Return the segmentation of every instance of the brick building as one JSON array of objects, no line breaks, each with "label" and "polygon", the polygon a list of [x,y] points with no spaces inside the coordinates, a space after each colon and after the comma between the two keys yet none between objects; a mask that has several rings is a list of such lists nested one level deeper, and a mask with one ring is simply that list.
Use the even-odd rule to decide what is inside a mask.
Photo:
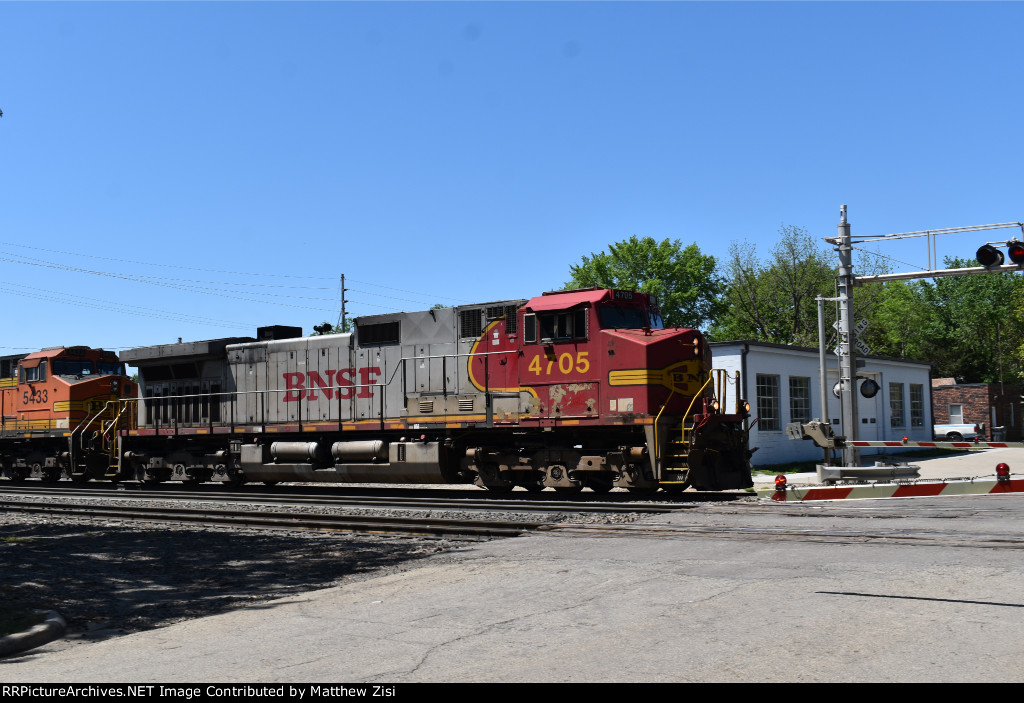
[{"label": "brick building", "polygon": [[935,424],[976,424],[983,429],[984,436],[990,440],[995,439],[995,428],[1006,428],[1002,439],[1019,442],[1024,434],[1024,386],[998,383],[979,383],[957,384],[953,378],[932,379],[932,405]]}]

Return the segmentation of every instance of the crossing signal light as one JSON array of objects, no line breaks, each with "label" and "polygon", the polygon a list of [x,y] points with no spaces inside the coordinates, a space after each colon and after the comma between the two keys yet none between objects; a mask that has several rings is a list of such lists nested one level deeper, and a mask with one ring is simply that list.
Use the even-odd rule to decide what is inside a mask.
[{"label": "crossing signal light", "polygon": [[1020,265],[1024,264],[1024,242],[1017,240],[1013,240],[1007,243],[1007,252],[1011,261],[1015,264]]},{"label": "crossing signal light", "polygon": [[[979,263],[986,268],[1002,265],[1004,261],[1004,254],[998,249],[989,244],[985,244],[977,250],[976,257]],[[1024,260],[1024,251],[1022,251],[1022,260]]]}]

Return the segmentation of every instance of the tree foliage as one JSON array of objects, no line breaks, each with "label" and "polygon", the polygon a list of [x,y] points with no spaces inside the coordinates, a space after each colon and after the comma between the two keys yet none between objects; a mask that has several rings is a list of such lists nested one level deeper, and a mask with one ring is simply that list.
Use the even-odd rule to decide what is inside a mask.
[{"label": "tree foliage", "polygon": [[[1022,342],[1020,310],[1024,294],[1024,277],[1015,273],[986,273],[975,275],[944,277],[897,286],[889,282],[878,315],[872,324],[886,339],[871,343],[877,353],[932,361],[934,377],[953,377],[962,382],[982,382],[1015,381],[1021,378],[1018,361]],[[965,268],[979,265],[975,261],[957,258],[945,258],[946,268]]]},{"label": "tree foliage", "polygon": [[566,284],[566,288],[598,287],[624,289],[656,294],[666,326],[702,328],[719,314],[722,304],[723,281],[717,270],[717,263],[713,256],[702,254],[696,242],[684,247],[680,241],[667,239],[660,242],[651,237],[634,237],[608,246],[608,250],[582,257],[581,263],[570,266],[571,280]]},{"label": "tree foliage", "polygon": [[327,321],[325,321],[318,325],[314,325],[311,336],[317,336],[335,334],[340,334],[351,330],[351,324],[346,319],[342,325],[334,325]]},{"label": "tree foliage", "polygon": [[746,242],[732,244],[726,272],[727,279],[726,310],[713,327],[711,333],[715,339],[748,339],[773,343],[817,346],[817,296],[834,297],[836,272],[832,257],[802,228],[785,225],[779,229],[780,237],[767,260],[760,259],[753,244]]}]

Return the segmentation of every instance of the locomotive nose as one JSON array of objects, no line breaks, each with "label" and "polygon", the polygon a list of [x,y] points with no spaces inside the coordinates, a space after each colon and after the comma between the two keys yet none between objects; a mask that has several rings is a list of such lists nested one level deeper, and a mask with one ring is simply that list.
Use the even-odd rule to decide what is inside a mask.
[{"label": "locomotive nose", "polygon": [[675,414],[685,412],[693,396],[700,394],[706,375],[703,359],[707,357],[707,344],[702,335],[694,330],[669,330],[636,331],[620,331],[608,332],[606,344],[610,366],[608,380],[611,391],[625,391],[629,386],[634,395],[633,411],[653,415],[663,410]]}]

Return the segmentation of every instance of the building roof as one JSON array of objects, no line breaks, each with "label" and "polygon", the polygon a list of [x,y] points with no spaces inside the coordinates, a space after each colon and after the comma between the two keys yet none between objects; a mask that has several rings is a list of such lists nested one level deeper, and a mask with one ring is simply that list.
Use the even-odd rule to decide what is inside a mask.
[{"label": "building roof", "polygon": [[[815,348],[774,343],[770,343],[751,340],[730,340],[724,341],[709,342],[712,348],[719,347],[742,345],[752,348],[759,347],[769,349],[788,350],[803,353],[811,353],[817,355],[819,350]],[[931,367],[931,362],[927,361],[875,355],[864,355],[858,354],[857,358],[901,363],[926,366]],[[830,358],[836,356],[827,350],[826,356]]]}]

